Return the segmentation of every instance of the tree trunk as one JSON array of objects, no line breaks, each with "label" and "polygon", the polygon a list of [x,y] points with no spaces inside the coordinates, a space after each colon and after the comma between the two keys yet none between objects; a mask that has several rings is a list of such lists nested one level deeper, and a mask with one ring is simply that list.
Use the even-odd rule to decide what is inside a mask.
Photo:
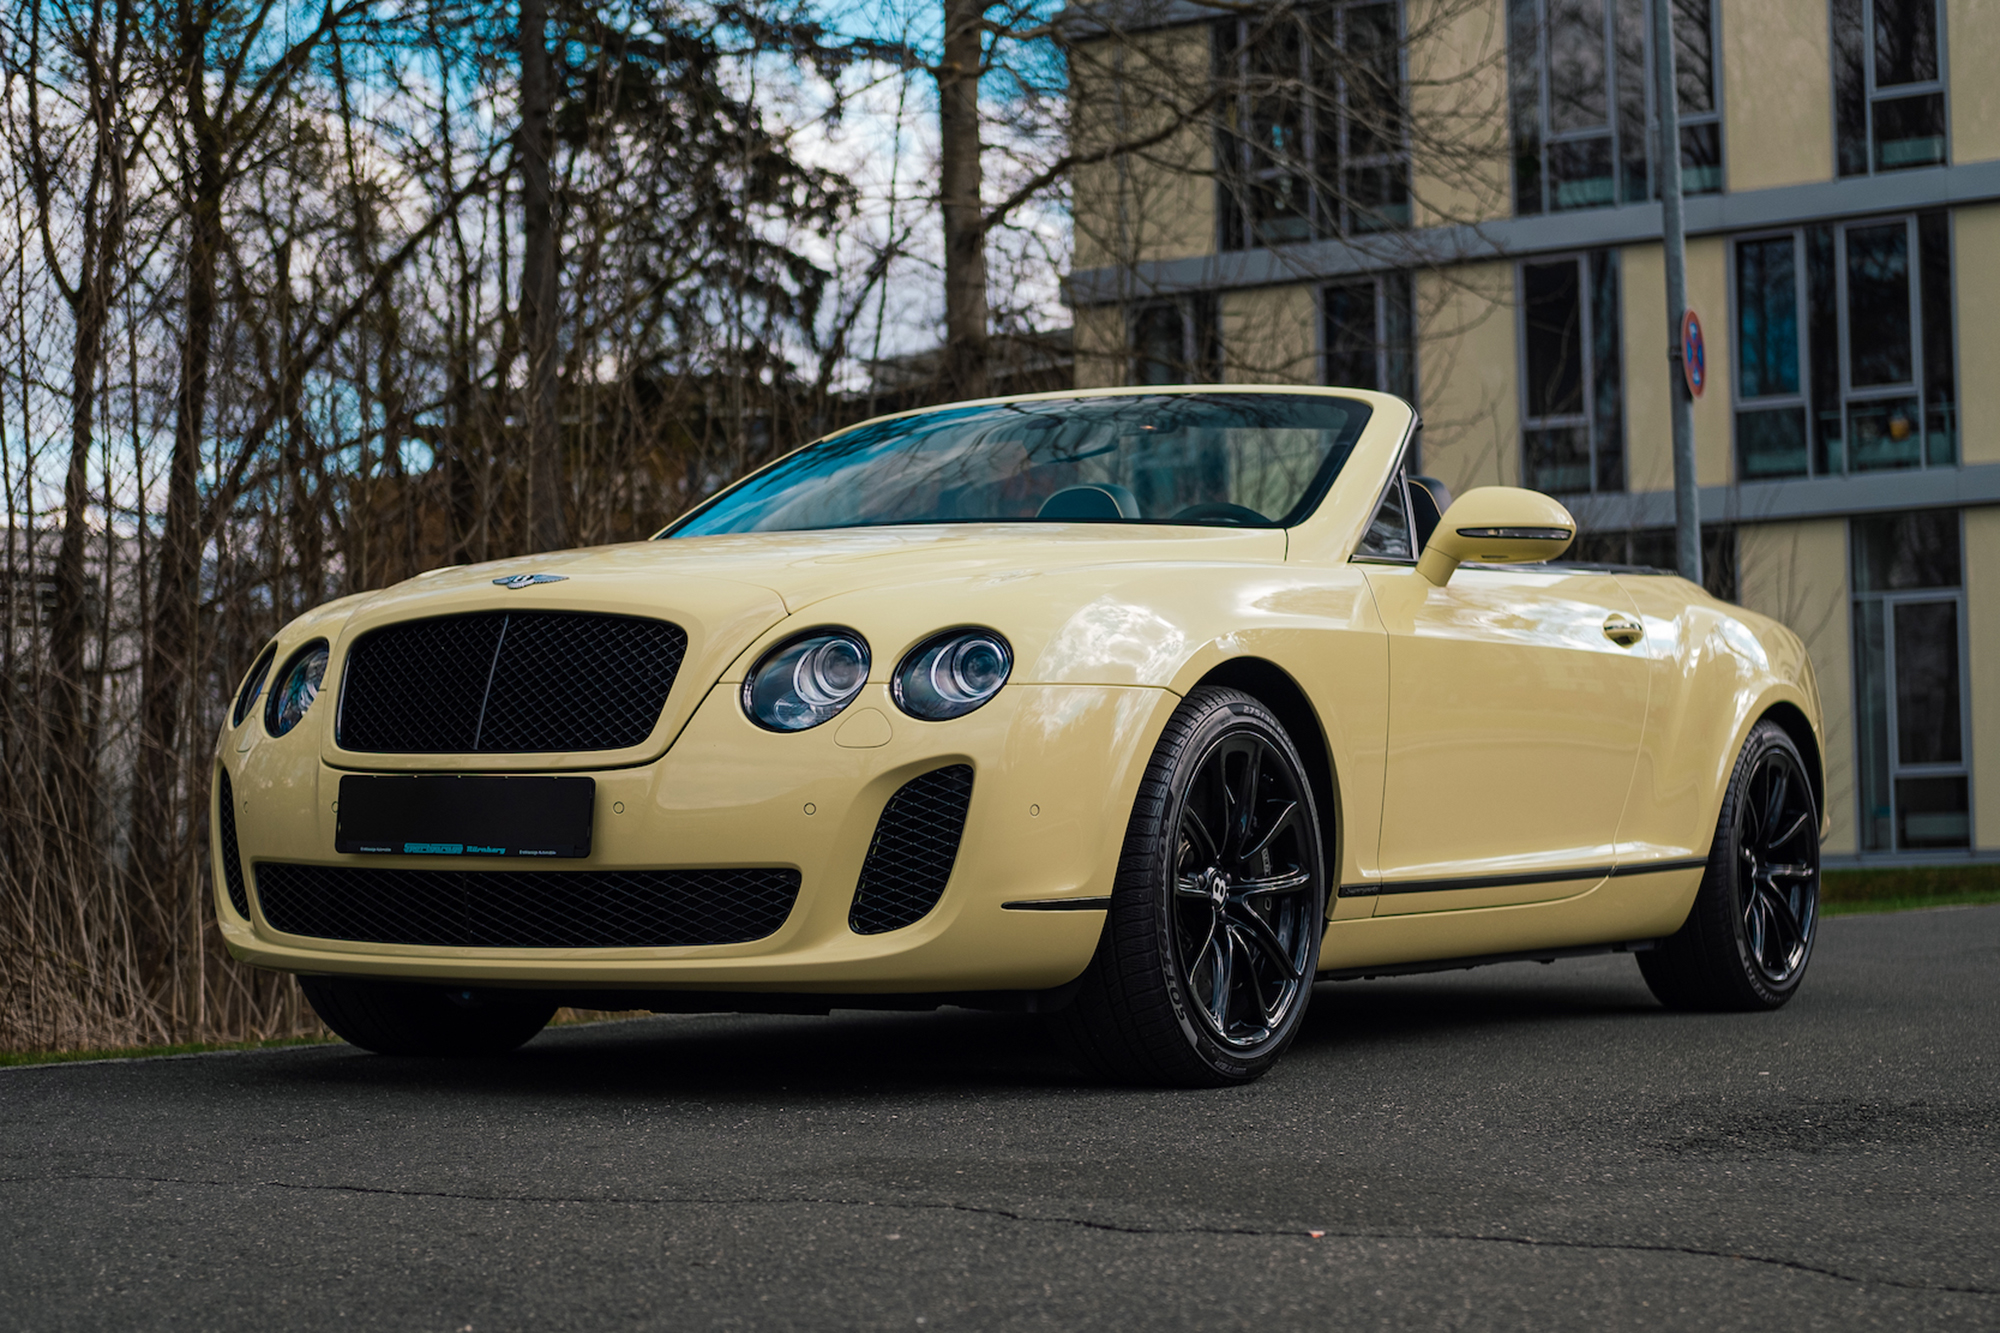
[{"label": "tree trunk", "polygon": [[945,243],[946,389],[955,398],[975,398],[987,393],[988,320],[986,243],[982,196],[982,170],[978,94],[983,52],[983,0],[945,0],[944,56],[937,75],[940,98],[940,192]]},{"label": "tree trunk", "polygon": [[[186,57],[187,120],[194,151],[194,178],[182,203],[187,212],[188,238],[184,300],[185,321],[153,622],[144,658],[141,692],[140,749],[135,795],[132,892],[133,931],[143,974],[157,978],[172,943],[175,914],[174,865],[180,850],[182,815],[177,795],[181,769],[178,728],[191,676],[203,535],[198,488],[216,306],[224,178],[219,130],[207,107],[202,61]],[[198,52],[200,32],[189,27],[183,30],[184,50]]]},{"label": "tree trunk", "polygon": [[527,367],[526,402],[528,543],[533,550],[554,550],[567,545],[556,410],[557,240],[551,206],[549,121],[552,101],[552,73],[547,45],[545,0],[520,0],[521,132],[524,226],[520,314]]},{"label": "tree trunk", "polygon": [[51,630],[51,679],[54,695],[51,723],[51,752],[45,774],[56,816],[49,825],[66,860],[90,845],[94,764],[86,719],[86,687],[83,657],[88,631],[85,555],[90,536],[85,515],[89,504],[88,465],[94,442],[97,380],[109,301],[110,270],[117,243],[114,220],[97,236],[87,228],[77,291],[71,371],[71,441],[64,487],[64,522],[55,566],[54,615]]},{"label": "tree trunk", "polygon": [[[88,637],[86,561],[90,455],[95,445],[97,383],[125,231],[126,191],[120,131],[122,104],[120,84],[127,15],[123,4],[114,9],[109,60],[104,59],[100,10],[82,38],[93,57],[83,62],[83,88],[90,113],[93,155],[82,200],[78,276],[73,288],[56,278],[72,315],[74,332],[70,372],[70,448],[64,483],[64,521],[55,564],[50,651],[51,709],[43,778],[53,815],[47,826],[56,862],[78,871],[91,852],[95,813],[94,751],[89,686],[84,671],[84,646]],[[41,175],[33,181],[46,241],[52,183],[35,134],[28,169]],[[30,92],[29,116],[39,116],[39,102]],[[32,41],[39,60],[40,29],[37,22]]]}]

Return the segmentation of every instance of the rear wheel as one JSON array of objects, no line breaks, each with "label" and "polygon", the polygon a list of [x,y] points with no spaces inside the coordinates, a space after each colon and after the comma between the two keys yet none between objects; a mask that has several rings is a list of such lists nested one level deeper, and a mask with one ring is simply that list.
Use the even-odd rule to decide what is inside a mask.
[{"label": "rear wheel", "polygon": [[1205,687],[1192,691],[1173,716],[1148,766],[1129,826],[1103,938],[1074,1002],[1054,1019],[1068,1049],[1084,1066],[1120,1080],[1182,1086],[1219,1086],[1251,1081],[1265,1072],[1293,1040],[1309,1000],[1325,916],[1326,876],[1312,791],[1296,748],[1276,718],[1257,699],[1237,691]]},{"label": "rear wheel", "polygon": [[1662,1003],[1672,1008],[1702,1010],[1774,1010],[1791,999],[1804,975],[1816,934],[1820,887],[1819,814],[1803,759],[1789,735],[1773,722],[1760,720],[1747,739],[1721,809],[1707,869],[1686,924],[1656,948],[1636,955],[1647,985]]},{"label": "rear wheel", "polygon": [[301,989],[326,1026],[351,1044],[385,1055],[458,1056],[495,1055],[512,1051],[539,1033],[553,1016],[557,1005],[531,991],[477,990],[352,978],[300,977]]}]

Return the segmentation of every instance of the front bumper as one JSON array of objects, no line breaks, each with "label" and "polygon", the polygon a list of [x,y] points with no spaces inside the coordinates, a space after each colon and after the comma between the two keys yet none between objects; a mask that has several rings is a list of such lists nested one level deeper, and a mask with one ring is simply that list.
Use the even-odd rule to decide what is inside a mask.
[{"label": "front bumper", "polygon": [[[324,763],[311,745],[266,737],[255,717],[225,736],[220,751],[236,804],[236,833],[252,909],[246,919],[231,907],[222,870],[224,850],[216,811],[211,818],[216,909],[232,954],[255,965],[296,972],[589,989],[733,990],[795,992],[930,992],[1040,989],[1061,985],[1082,973],[1102,932],[1103,910],[1008,910],[1003,903],[1107,897],[1143,767],[1179,697],[1166,690],[1136,687],[1011,685],[980,711],[947,723],[916,722],[893,708],[886,686],[872,685],[840,718],[803,734],[766,733],[742,717],[733,684],[715,685],[665,754],[650,764],[591,772],[597,784],[591,857],[555,863],[452,857],[448,868],[471,870],[789,868],[801,873],[797,904],[776,934],[748,943],[661,948],[483,949],[338,941],[285,934],[272,927],[257,904],[255,865],[259,860],[333,866],[439,869],[441,858],[340,855],[333,851],[340,769]],[[937,906],[911,926],[879,935],[856,935],[847,923],[856,883],[881,812],[894,792],[914,776],[960,762],[974,767],[974,784],[964,833],[949,882]],[[481,772],[478,757],[440,758],[437,772]]]}]

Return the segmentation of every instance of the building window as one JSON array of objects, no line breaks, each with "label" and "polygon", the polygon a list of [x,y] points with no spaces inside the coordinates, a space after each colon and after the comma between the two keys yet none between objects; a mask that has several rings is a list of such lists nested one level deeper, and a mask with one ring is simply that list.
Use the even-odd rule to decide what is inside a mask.
[{"label": "building window", "polygon": [[1743,238],[1734,243],[1738,477],[1743,481],[1954,464],[1957,458],[1951,261],[1948,213],[1938,212]]},{"label": "building window", "polygon": [[1947,124],[1940,0],[1830,0],[1838,171],[1843,176],[1944,164],[1947,159]]},{"label": "building window", "polygon": [[1966,740],[1964,610],[1959,511],[1944,510],[1852,519],[1850,539],[1852,571],[1861,844],[1864,851],[1890,852],[1964,848],[1971,846]]},{"label": "building window", "polygon": [[1408,226],[1411,219],[1400,3],[1395,0],[1334,0],[1328,3],[1221,20],[1215,27],[1216,71],[1224,118],[1218,142],[1219,248],[1230,250]]},{"label": "building window", "polygon": [[1609,250],[1556,260],[1524,262],[1519,269],[1523,390],[1524,485],[1550,493],[1624,490],[1625,480],[1618,254]]},{"label": "building window", "polygon": [[1322,382],[1331,385],[1392,393],[1414,404],[1416,398],[1414,341],[1410,274],[1390,273],[1332,284],[1321,289]]},{"label": "building window", "polygon": [[[1643,528],[1618,530],[1580,531],[1564,560],[1589,564],[1620,565],[1667,572],[1676,570],[1678,562],[1678,533],[1672,528]],[[1739,600],[1737,531],[1729,524],[1704,524],[1701,529],[1704,588],[1712,595],[1728,603]]]},{"label": "building window", "polygon": [[[1650,78],[1650,26],[1646,0],[1508,0],[1510,105],[1516,212],[1523,215],[1646,201],[1658,193],[1650,158],[1655,111]],[[1716,16],[1712,0],[1665,0],[1672,5],[1683,187],[1686,193],[1719,192],[1724,185],[1716,61]]]},{"label": "building window", "polygon": [[1200,293],[1190,297],[1149,302],[1133,308],[1128,317],[1129,384],[1136,386],[1218,382],[1220,378],[1221,351],[1214,296]]}]

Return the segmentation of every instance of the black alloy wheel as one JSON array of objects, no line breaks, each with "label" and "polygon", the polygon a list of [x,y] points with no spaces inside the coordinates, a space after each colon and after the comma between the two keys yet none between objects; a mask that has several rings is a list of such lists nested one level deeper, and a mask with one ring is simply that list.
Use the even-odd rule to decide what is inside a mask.
[{"label": "black alloy wheel", "polygon": [[1194,766],[1194,778],[1180,800],[1172,914],[1175,954],[1180,979],[1208,1035],[1233,1049],[1251,1050],[1271,1040],[1309,987],[1317,943],[1315,882],[1300,848],[1300,819],[1307,806],[1303,782],[1268,737],[1245,728],[1214,741]]},{"label": "black alloy wheel", "polygon": [[1275,717],[1253,696],[1204,686],[1190,693],[1170,721],[1140,786],[1101,943],[1074,1002],[1054,1020],[1072,1054],[1089,1069],[1126,1081],[1183,1086],[1218,1086],[1251,1081],[1267,1070],[1294,1038],[1308,1003],[1324,928],[1327,880],[1314,794],[1295,745]]},{"label": "black alloy wheel", "polygon": [[1820,877],[1820,819],[1814,789],[1797,746],[1783,729],[1766,719],[1752,728],[1725,796],[1706,873],[1685,926],[1657,948],[1637,955],[1643,975],[1658,999],[1673,1009],[1754,1010],[1780,1007],[1796,992],[1809,961],[1818,923]]},{"label": "black alloy wheel", "polygon": [[1738,814],[1737,844],[1744,941],[1751,962],[1768,986],[1787,987],[1805,967],[1817,923],[1819,874],[1818,821],[1806,775],[1794,752],[1774,746],[1763,753],[1752,772]]}]

